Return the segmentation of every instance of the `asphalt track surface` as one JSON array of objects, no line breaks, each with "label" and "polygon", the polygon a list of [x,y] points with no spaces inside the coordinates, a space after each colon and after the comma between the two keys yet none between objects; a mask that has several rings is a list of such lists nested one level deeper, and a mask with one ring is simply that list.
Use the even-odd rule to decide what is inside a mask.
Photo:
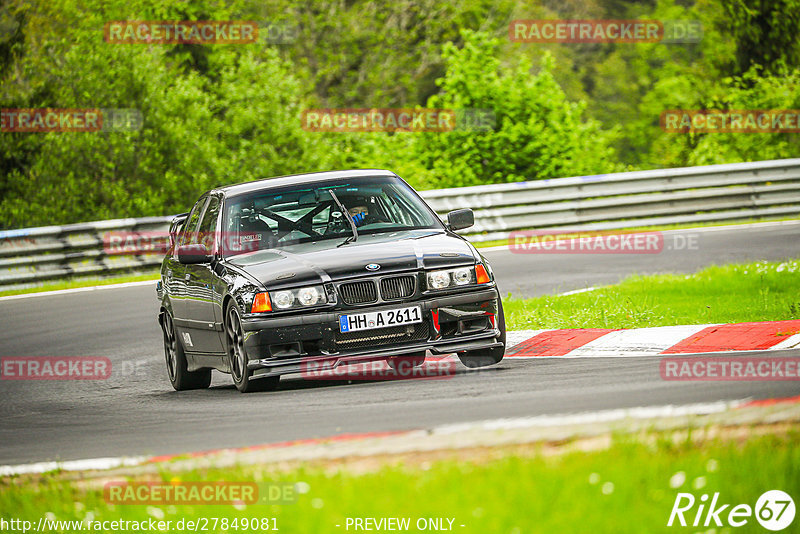
[{"label": "asphalt track surface", "polygon": [[[472,372],[458,365],[457,375],[445,379],[378,382],[313,381],[284,376],[278,391],[241,395],[234,389],[228,376],[216,372],[209,391],[174,392],[166,376],[160,331],[156,321],[157,303],[152,285],[0,301],[0,356],[104,356],[111,359],[114,371],[107,381],[0,381],[0,465],[89,458],[170,454],[363,432],[412,429],[487,419],[560,414],[630,407],[800,395],[800,385],[795,382],[663,382],[655,357],[504,360],[499,366]],[[708,264],[763,259],[774,260],[800,258],[800,223],[696,232],[668,233],[660,254],[513,254],[501,248],[487,251],[503,292],[526,296],[567,291],[611,283],[633,273],[692,272]]]}]

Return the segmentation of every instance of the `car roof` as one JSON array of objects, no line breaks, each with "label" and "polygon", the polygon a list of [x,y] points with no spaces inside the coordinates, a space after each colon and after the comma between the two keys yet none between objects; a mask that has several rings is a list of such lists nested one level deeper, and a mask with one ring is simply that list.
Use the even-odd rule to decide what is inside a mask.
[{"label": "car roof", "polygon": [[256,191],[291,185],[302,185],[325,182],[336,182],[344,179],[358,177],[392,177],[397,176],[393,171],[379,169],[358,169],[352,170],[327,171],[283,176],[263,179],[216,188],[213,190],[224,193],[226,197],[236,196]]}]

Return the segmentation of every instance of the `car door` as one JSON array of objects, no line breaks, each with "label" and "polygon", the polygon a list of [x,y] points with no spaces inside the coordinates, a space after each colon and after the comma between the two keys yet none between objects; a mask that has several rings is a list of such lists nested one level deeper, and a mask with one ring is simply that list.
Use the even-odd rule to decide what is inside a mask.
[{"label": "car door", "polygon": [[177,251],[178,247],[191,243],[192,234],[196,234],[202,212],[208,197],[203,195],[195,204],[189,214],[177,239],[173,259],[169,263],[167,270],[165,274],[170,291],[175,326],[186,350],[193,350],[193,341],[190,334],[187,330],[188,310],[187,301],[188,295],[186,281],[186,266],[178,261]]},{"label": "car door", "polygon": [[[221,294],[219,290],[219,277],[212,266],[213,262],[185,265],[184,277],[187,291],[186,309],[189,331],[194,346],[188,350],[196,352],[215,353],[224,352],[220,334],[222,326],[221,307]],[[217,248],[215,244],[221,202],[218,196],[210,195],[202,215],[196,232],[190,236],[191,244],[204,244],[210,254],[215,254]]]}]

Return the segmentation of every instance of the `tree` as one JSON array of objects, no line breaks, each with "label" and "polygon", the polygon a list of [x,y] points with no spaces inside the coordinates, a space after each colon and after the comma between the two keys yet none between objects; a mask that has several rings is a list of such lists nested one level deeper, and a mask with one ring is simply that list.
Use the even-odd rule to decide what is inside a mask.
[{"label": "tree", "polygon": [[584,119],[585,103],[569,101],[552,75],[553,61],[549,53],[542,56],[539,71],[534,73],[531,63],[524,58],[511,67],[503,67],[495,55],[500,42],[485,33],[463,30],[462,37],[464,44],[461,48],[449,43],[444,45],[445,76],[437,81],[441,93],[430,98],[426,107],[460,110],[489,110],[495,115],[495,127],[487,131],[457,131],[442,133],[427,133],[420,136],[415,146],[419,160],[429,169],[440,187],[447,187],[507,182],[610,172],[617,168],[611,146],[617,133],[613,130],[603,130],[598,122]]},{"label": "tree", "polygon": [[719,24],[727,29],[736,46],[735,55],[729,66],[729,74],[742,75],[752,68],[762,68],[767,73],[773,74],[785,67],[800,67],[800,0],[723,0],[724,17],[720,19]]}]

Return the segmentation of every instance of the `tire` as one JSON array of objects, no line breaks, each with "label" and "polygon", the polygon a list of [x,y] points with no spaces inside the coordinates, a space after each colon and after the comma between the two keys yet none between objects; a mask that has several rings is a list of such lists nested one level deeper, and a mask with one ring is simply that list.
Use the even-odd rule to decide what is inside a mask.
[{"label": "tire", "polygon": [[504,314],[502,302],[498,295],[498,327],[500,334],[496,340],[503,343],[503,347],[492,349],[483,349],[471,351],[466,351],[458,355],[461,362],[468,368],[479,368],[494,365],[502,361],[505,352],[506,336],[506,330]]},{"label": "tire", "polygon": [[211,381],[211,369],[206,368],[194,371],[188,371],[188,365],[183,347],[175,332],[174,323],[170,313],[166,311],[163,314],[162,332],[163,330],[166,365],[169,379],[174,389],[178,391],[209,388]]},{"label": "tire", "polygon": [[254,378],[252,370],[247,369],[248,356],[244,344],[244,338],[241,320],[241,315],[236,305],[232,302],[227,309],[225,317],[225,331],[226,337],[229,369],[235,386],[242,393],[273,390],[278,386],[280,376],[275,376],[259,378]]},{"label": "tire", "polygon": [[425,350],[421,352],[415,353],[409,355],[392,357],[386,359],[387,364],[393,369],[398,370],[399,366],[406,367],[406,366],[415,367],[421,366],[425,362],[427,353]]}]

